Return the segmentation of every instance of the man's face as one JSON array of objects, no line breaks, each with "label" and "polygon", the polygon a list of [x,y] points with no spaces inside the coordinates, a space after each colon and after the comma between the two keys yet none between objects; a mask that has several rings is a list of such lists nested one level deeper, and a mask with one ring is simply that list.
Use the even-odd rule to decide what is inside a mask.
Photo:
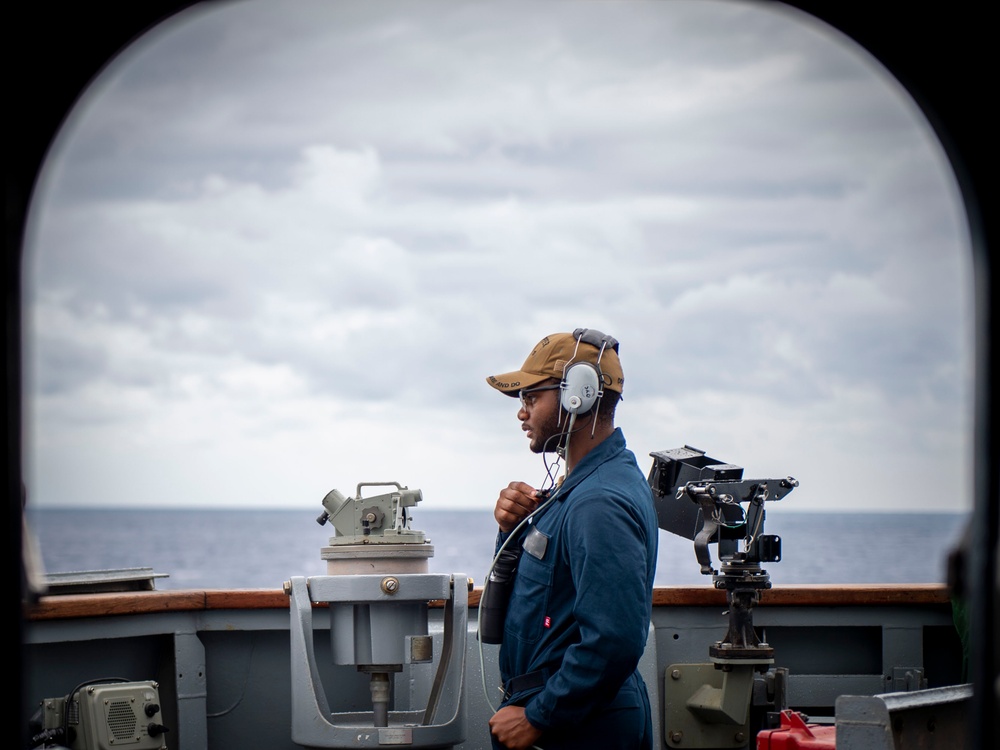
[{"label": "man's face", "polygon": [[555,436],[561,432],[559,425],[559,381],[551,380],[521,392],[521,406],[517,415],[530,441],[530,448],[533,453],[553,452],[557,449],[559,441]]}]

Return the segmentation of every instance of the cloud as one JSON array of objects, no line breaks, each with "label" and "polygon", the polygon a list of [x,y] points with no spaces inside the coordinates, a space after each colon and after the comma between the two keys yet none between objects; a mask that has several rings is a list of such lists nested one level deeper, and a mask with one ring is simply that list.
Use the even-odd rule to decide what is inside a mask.
[{"label": "cloud", "polygon": [[484,376],[516,367],[541,335],[578,326],[602,328],[620,338],[628,382],[620,418],[638,455],[689,442],[748,469],[804,475],[796,500],[805,507],[841,507],[845,476],[862,488],[849,502],[866,507],[942,507],[932,477],[967,477],[970,287],[965,231],[953,179],[925,122],[892,82],[859,55],[788,14],[755,5],[678,3],[506,4],[433,2],[396,4],[249,2],[185,14],[113,63],[61,137],[35,206],[30,267],[32,496],[40,503],[311,504],[331,487],[389,475],[446,504],[487,506],[511,476],[542,479],[542,464],[524,450],[511,402],[485,388]]}]

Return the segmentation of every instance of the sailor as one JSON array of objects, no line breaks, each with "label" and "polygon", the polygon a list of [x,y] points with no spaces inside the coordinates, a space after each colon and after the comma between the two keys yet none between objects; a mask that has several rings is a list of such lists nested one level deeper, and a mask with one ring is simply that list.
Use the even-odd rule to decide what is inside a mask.
[{"label": "sailor", "polygon": [[654,747],[647,689],[637,669],[647,639],[657,547],[657,524],[650,490],[613,417],[625,383],[616,340],[595,330],[579,329],[545,337],[532,351],[520,370],[487,378],[492,387],[521,401],[517,416],[534,452],[545,456],[550,478],[556,476],[546,454],[554,453],[565,462],[565,474],[559,486],[547,479],[540,488],[516,481],[501,491],[494,510],[500,529],[497,545],[520,550],[504,623],[499,662],[504,688],[504,701],[489,722],[494,748],[637,750]]}]

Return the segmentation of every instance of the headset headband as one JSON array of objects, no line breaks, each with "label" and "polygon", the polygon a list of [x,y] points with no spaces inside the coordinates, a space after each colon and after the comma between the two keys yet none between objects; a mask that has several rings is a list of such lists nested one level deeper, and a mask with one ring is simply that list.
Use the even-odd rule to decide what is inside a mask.
[{"label": "headset headband", "polygon": [[612,348],[617,355],[619,348],[619,341],[613,337],[595,329],[578,328],[573,331],[573,337],[577,340],[577,344],[582,343],[590,344],[600,350],[598,361],[606,348]]}]

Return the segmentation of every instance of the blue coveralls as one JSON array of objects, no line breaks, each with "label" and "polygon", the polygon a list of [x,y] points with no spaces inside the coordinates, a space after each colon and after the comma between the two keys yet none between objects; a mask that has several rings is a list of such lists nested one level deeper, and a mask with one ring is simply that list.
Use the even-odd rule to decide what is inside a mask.
[{"label": "blue coveralls", "polygon": [[[540,683],[511,693],[502,703],[526,707],[526,718],[544,733],[536,744],[544,750],[593,748],[632,750],[654,747],[648,693],[637,668],[647,638],[656,559],[658,527],[650,489],[618,428],[571,470],[552,504],[521,536],[521,555],[508,610],[500,656],[500,672],[505,684],[519,676],[518,684]],[[492,737],[495,749],[503,747]]]}]

